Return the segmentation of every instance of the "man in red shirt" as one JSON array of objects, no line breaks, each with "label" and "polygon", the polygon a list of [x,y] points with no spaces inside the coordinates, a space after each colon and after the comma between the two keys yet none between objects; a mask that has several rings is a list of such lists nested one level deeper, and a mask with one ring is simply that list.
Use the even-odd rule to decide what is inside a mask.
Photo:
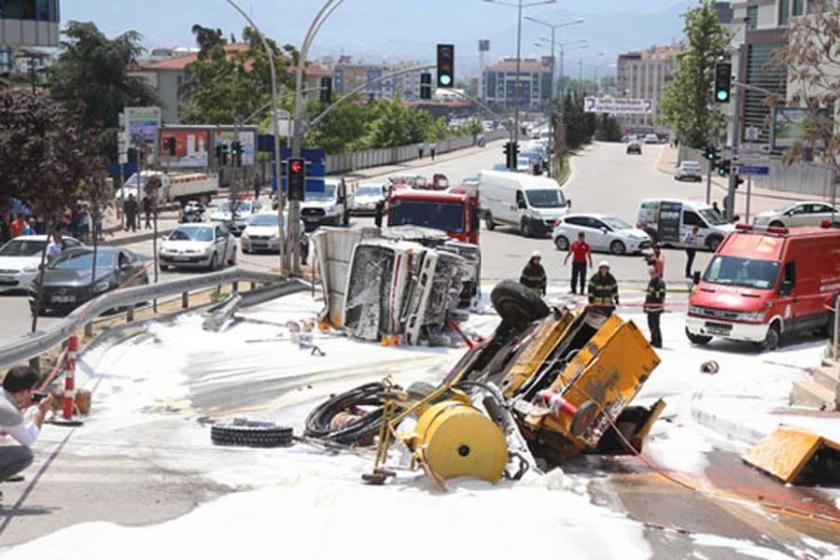
[{"label": "man in red shirt", "polygon": [[586,294],[585,284],[587,275],[587,262],[592,268],[591,249],[590,245],[586,241],[584,232],[578,233],[578,240],[573,243],[563,262],[564,266],[568,261],[569,257],[573,256],[572,262],[571,293],[574,294],[578,293],[576,289],[579,276],[580,294]]},{"label": "man in red shirt", "polygon": [[9,227],[11,238],[15,238],[23,235],[24,233],[26,223],[24,218],[22,215],[18,215],[11,223]]}]

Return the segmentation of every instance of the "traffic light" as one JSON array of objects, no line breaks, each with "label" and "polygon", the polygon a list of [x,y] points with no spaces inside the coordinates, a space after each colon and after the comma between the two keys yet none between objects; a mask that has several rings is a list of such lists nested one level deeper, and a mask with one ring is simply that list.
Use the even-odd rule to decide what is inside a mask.
[{"label": "traffic light", "polygon": [[432,78],[431,73],[421,73],[420,78],[420,100],[432,100]]},{"label": "traffic light", "polygon": [[173,137],[169,137],[164,139],[164,148],[169,156],[176,156],[176,139]]},{"label": "traffic light", "polygon": [[732,63],[718,63],[715,67],[714,96],[715,103],[727,103],[730,101],[732,76]]},{"label": "traffic light", "polygon": [[332,77],[322,77],[320,84],[320,102],[328,104],[332,102]]},{"label": "traffic light", "polygon": [[288,200],[303,201],[305,196],[305,184],[306,180],[305,173],[306,160],[302,158],[290,158],[288,161]]},{"label": "traffic light", "polygon": [[719,162],[717,168],[718,175],[722,177],[726,177],[730,175],[732,163],[731,159],[724,159]]},{"label": "traffic light", "polygon": [[452,88],[454,85],[454,66],[455,60],[454,45],[450,44],[439,44],[437,47],[437,88]]},{"label": "traffic light", "polygon": [[506,158],[506,166],[508,170],[516,171],[517,167],[517,163],[519,151],[518,143],[514,142],[507,142],[504,147],[504,151]]},{"label": "traffic light", "polygon": [[231,143],[231,164],[236,167],[242,167],[242,145],[240,141],[237,140]]},{"label": "traffic light", "polygon": [[713,164],[720,159],[720,150],[713,146],[707,146],[704,151],[704,157]]},{"label": "traffic light", "polygon": [[226,166],[228,163],[228,150],[227,146],[223,144],[216,145],[215,151],[216,161],[218,166]]}]

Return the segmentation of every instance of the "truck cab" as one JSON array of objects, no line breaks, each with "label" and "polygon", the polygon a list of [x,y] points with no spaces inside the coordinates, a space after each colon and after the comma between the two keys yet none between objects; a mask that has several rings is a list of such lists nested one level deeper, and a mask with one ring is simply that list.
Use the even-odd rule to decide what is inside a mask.
[{"label": "truck cab", "polygon": [[349,193],[344,179],[326,179],[324,193],[306,192],[305,200],[301,204],[301,217],[307,231],[311,231],[322,225],[345,226],[349,225],[350,217],[350,209],[352,205],[352,197]]},{"label": "truck cab", "polygon": [[389,226],[411,225],[441,230],[445,232],[451,237],[460,241],[478,245],[480,224],[477,198],[466,194],[408,189],[395,189],[390,192],[387,210]]}]

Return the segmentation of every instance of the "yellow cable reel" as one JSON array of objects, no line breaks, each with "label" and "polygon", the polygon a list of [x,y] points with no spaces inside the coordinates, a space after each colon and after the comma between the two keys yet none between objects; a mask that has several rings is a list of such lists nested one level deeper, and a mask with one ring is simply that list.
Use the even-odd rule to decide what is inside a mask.
[{"label": "yellow cable reel", "polygon": [[496,482],[501,478],[508,461],[508,455],[505,437],[501,429],[485,415],[473,406],[457,401],[449,400],[432,405],[420,416],[414,433],[406,441],[416,457],[432,475],[445,480],[461,476],[478,478],[490,482]]}]

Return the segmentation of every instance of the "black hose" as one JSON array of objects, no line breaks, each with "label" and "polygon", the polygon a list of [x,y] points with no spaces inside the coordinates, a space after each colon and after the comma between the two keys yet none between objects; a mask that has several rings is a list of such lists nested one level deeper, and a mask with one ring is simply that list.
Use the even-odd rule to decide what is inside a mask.
[{"label": "black hose", "polygon": [[[387,390],[385,385],[379,382],[366,384],[341,394],[335,395],[314,409],[306,419],[305,430],[305,436],[334,442],[346,445],[353,445],[363,440],[375,437],[380,430],[382,411]],[[331,426],[332,421],[335,416],[351,408],[361,406],[376,406],[375,410],[349,425],[334,431]]]}]

